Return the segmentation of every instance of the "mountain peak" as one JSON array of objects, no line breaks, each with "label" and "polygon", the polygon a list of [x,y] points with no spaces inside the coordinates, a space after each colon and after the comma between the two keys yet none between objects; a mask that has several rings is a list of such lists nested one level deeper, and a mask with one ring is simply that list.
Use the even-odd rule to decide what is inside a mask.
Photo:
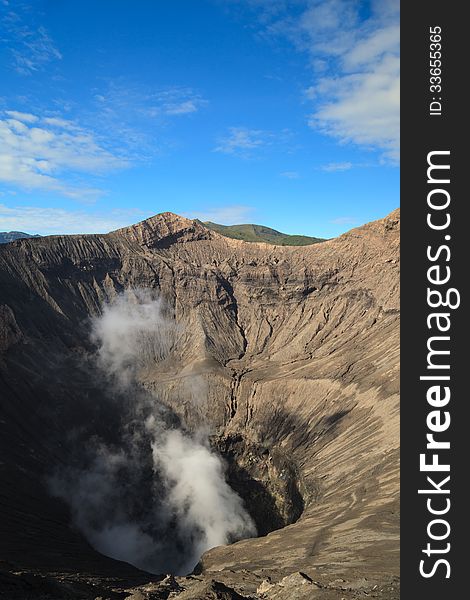
[{"label": "mountain peak", "polygon": [[212,233],[199,222],[183,217],[171,212],[163,212],[148,218],[133,225],[113,231],[112,234],[123,235],[141,244],[150,248],[164,248],[176,242],[193,241],[203,239],[210,239]]}]

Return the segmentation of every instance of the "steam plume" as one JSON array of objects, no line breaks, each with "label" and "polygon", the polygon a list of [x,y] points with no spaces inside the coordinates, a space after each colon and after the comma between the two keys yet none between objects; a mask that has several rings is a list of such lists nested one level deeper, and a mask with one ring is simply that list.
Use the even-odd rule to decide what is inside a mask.
[{"label": "steam plume", "polygon": [[138,385],[138,373],[169,357],[178,341],[182,328],[167,316],[163,302],[144,290],[129,290],[104,307],[101,317],[93,319],[91,338],[97,344],[96,362],[99,370],[112,385],[116,408],[122,412],[122,427],[112,441],[91,437],[87,450],[80,458],[79,464],[56,473],[51,480],[52,491],[70,504],[75,524],[99,552],[156,573],[171,572],[185,575],[192,570],[204,552],[212,547],[255,535],[255,527],[240,498],[226,483],[223,462],[210,448],[206,435],[201,430],[191,435],[180,426],[165,406]]}]

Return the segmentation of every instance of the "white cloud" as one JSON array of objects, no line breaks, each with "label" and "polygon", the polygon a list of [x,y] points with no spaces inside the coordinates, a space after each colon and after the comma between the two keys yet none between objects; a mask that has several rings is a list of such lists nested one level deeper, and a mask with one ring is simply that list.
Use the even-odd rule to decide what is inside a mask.
[{"label": "white cloud", "polygon": [[15,230],[29,233],[45,235],[56,234],[93,233],[105,233],[131,224],[141,220],[148,215],[137,209],[129,210],[112,210],[106,213],[96,213],[84,211],[70,211],[59,208],[17,206],[9,207],[0,203],[0,231],[7,231]]},{"label": "white cloud", "polygon": [[80,128],[75,124],[72,121],[57,117],[46,117],[41,120],[44,124],[65,129],[78,131]]},{"label": "white cloud", "polygon": [[35,115],[13,111],[6,111],[6,118],[0,118],[0,182],[14,185],[27,190],[53,191],[72,198],[90,199],[100,194],[100,190],[74,183],[77,173],[102,173],[127,166],[126,160],[113,154],[98,143],[93,134],[68,121],[57,118],[40,118]]},{"label": "white cloud", "polygon": [[399,0],[371,0],[368,16],[364,19],[362,14],[365,4],[357,0],[305,0],[305,7],[294,17],[288,7],[274,15],[269,9],[269,3],[258,2],[264,35],[287,36],[299,50],[309,55],[313,73],[313,83],[307,91],[307,97],[313,102],[313,110],[309,118],[310,126],[345,143],[352,143],[380,151],[385,159],[394,162],[399,159]]},{"label": "white cloud", "polygon": [[352,142],[363,146],[380,148],[385,157],[397,162],[399,156],[399,95],[400,91],[399,74],[399,58],[394,56],[386,56],[375,62],[373,67],[364,72],[345,75],[336,79],[326,79],[319,83],[320,99],[316,109],[309,119],[309,125],[344,142]]},{"label": "white cloud", "polygon": [[320,170],[327,172],[334,172],[350,170],[353,166],[354,165],[350,162],[334,162],[326,164],[320,167]]},{"label": "white cloud", "polygon": [[399,2],[377,2],[373,4],[370,16],[364,21],[359,18],[360,5],[342,0],[330,0],[326,2],[313,2],[300,25],[301,34],[313,58],[323,57],[330,61],[330,71],[319,76],[310,91],[316,105],[309,121],[311,126],[344,142],[350,142],[363,146],[379,149],[388,160],[397,161],[399,156],[399,89],[400,75],[399,52]]},{"label": "white cloud", "polygon": [[5,111],[5,114],[9,116],[11,118],[20,121],[24,123],[33,123],[38,121],[38,117],[29,113],[27,113],[16,111]]},{"label": "white cloud", "polygon": [[214,150],[216,152],[235,155],[245,158],[251,156],[254,151],[271,143],[273,135],[272,133],[260,130],[251,129],[244,127],[230,127],[227,136],[222,137],[218,140],[218,144]]},{"label": "white cloud", "polygon": [[202,221],[209,221],[221,224],[228,225],[246,223],[252,214],[254,210],[252,207],[241,205],[229,205],[231,206],[220,207],[216,207],[203,211],[189,211],[182,213],[182,215],[192,219],[198,219]]},{"label": "white cloud", "polygon": [[349,69],[354,69],[362,65],[367,65],[387,53],[394,55],[397,51],[397,45],[400,35],[400,28],[398,23],[389,24],[372,31],[364,40],[359,40],[343,58],[345,67]]},{"label": "white cloud", "polygon": [[288,179],[298,179],[300,176],[298,172],[294,171],[286,171],[281,173],[280,172],[280,176],[284,177]]}]

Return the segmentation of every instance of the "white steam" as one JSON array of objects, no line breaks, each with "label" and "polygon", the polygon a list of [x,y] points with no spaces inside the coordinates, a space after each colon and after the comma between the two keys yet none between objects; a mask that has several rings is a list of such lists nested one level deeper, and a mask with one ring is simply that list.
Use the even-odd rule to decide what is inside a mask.
[{"label": "white steam", "polygon": [[[167,502],[174,512],[179,527],[193,537],[189,541],[194,548],[195,554],[200,557],[207,549],[232,542],[242,538],[251,537],[256,533],[252,520],[247,514],[241,499],[229,486],[225,481],[223,465],[219,457],[197,441],[185,435],[180,430],[171,430],[152,444],[154,468],[163,475],[168,486]],[[149,426],[154,426],[150,421]]]},{"label": "white steam", "polygon": [[181,428],[175,428],[175,420],[166,408],[137,384],[137,377],[140,372],[169,357],[183,329],[167,316],[162,302],[145,291],[133,290],[122,294],[113,302],[104,306],[102,316],[93,320],[92,338],[97,345],[97,364],[114,391],[117,410],[122,410],[123,420],[121,431],[113,432],[112,440],[92,439],[81,463],[57,473],[51,481],[52,491],[67,501],[71,507],[75,524],[99,552],[155,573],[171,572],[185,575],[192,570],[204,552],[213,547],[256,535],[255,527],[240,498],[226,483],[223,461],[211,451],[206,434],[200,430],[191,436]]},{"label": "white steam", "polygon": [[115,299],[113,303],[104,305],[102,315],[93,320],[92,340],[99,345],[98,356],[98,364],[105,373],[116,378],[122,385],[132,385],[135,381],[136,372],[143,367],[162,360],[168,356],[174,343],[178,329],[175,323],[166,318],[163,313],[163,303],[157,298],[153,298],[151,294],[146,290],[137,289],[124,292]]}]

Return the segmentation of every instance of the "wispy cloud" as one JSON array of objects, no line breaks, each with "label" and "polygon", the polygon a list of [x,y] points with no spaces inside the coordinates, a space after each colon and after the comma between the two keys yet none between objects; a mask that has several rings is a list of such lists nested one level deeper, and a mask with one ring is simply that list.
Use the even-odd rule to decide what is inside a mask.
[{"label": "wispy cloud", "polygon": [[25,24],[20,11],[7,10],[10,8],[9,2],[3,5],[7,8],[0,21],[0,26],[3,34],[2,41],[11,54],[13,69],[20,74],[25,75],[30,75],[35,72],[43,70],[48,64],[56,60],[60,60],[62,56],[48,32],[43,26],[33,27]]},{"label": "wispy cloud", "polygon": [[299,50],[308,54],[312,70],[312,84],[305,94],[314,107],[308,121],[311,127],[337,139],[342,143],[351,143],[381,151],[384,160],[396,162],[399,156],[399,0],[373,0],[370,4],[357,0],[305,0],[301,9],[292,12],[280,1],[277,11],[273,12],[269,3],[256,0],[247,0],[251,6],[255,6],[261,15],[262,35],[289,37]]},{"label": "wispy cloud", "polygon": [[14,230],[43,235],[58,234],[91,233],[104,233],[135,223],[148,215],[137,209],[127,210],[112,210],[106,213],[101,212],[73,211],[57,208],[28,207],[20,206],[9,207],[0,203],[0,230],[5,231]]},{"label": "wispy cloud", "polygon": [[155,89],[140,85],[133,84],[120,80],[115,81],[109,81],[105,90],[97,91],[95,98],[99,109],[103,112],[112,115],[120,114],[125,110],[136,116],[154,119],[191,114],[196,112],[207,105],[208,101],[199,94],[190,88],[179,86],[170,86],[165,88]]},{"label": "wispy cloud", "polygon": [[102,193],[100,190],[75,183],[79,174],[100,174],[127,166],[128,162],[99,143],[92,132],[88,131],[69,121],[57,118],[42,118],[37,115],[15,111],[6,111],[0,121],[0,181],[27,190],[39,190],[56,192],[69,197],[79,199],[91,199]]},{"label": "wispy cloud", "polygon": [[198,103],[194,100],[187,100],[167,105],[164,110],[165,114],[170,116],[179,115],[183,115],[192,113],[197,112],[198,108]]},{"label": "wispy cloud", "polygon": [[231,127],[226,135],[218,139],[217,145],[214,149],[215,152],[234,155],[245,158],[251,157],[255,151],[272,143],[275,134],[270,132],[242,127]]},{"label": "wispy cloud", "polygon": [[194,219],[198,219],[202,221],[209,221],[221,224],[228,225],[246,223],[248,219],[250,219],[254,211],[253,207],[242,205],[228,205],[230,206],[214,207],[207,210],[197,210],[181,213],[188,218]]},{"label": "wispy cloud", "polygon": [[186,115],[197,112],[208,104],[208,101],[198,94],[189,88],[173,87],[165,90],[154,92],[148,96],[148,101],[150,105],[150,110],[158,114],[162,114],[168,116],[175,116]]},{"label": "wispy cloud", "polygon": [[289,179],[298,179],[300,178],[300,174],[296,171],[286,171],[280,173],[280,176]]},{"label": "wispy cloud", "polygon": [[320,170],[327,172],[334,172],[345,171],[350,170],[353,166],[354,165],[350,162],[333,162],[320,166]]},{"label": "wispy cloud", "polygon": [[155,88],[119,79],[107,81],[105,85],[94,90],[94,106],[87,119],[98,129],[106,129],[106,134],[122,147],[126,147],[126,152],[136,160],[147,160],[161,152],[168,145],[163,136],[163,132],[172,121],[195,114],[207,106],[208,102],[203,96],[189,87],[171,86],[164,88]]}]

